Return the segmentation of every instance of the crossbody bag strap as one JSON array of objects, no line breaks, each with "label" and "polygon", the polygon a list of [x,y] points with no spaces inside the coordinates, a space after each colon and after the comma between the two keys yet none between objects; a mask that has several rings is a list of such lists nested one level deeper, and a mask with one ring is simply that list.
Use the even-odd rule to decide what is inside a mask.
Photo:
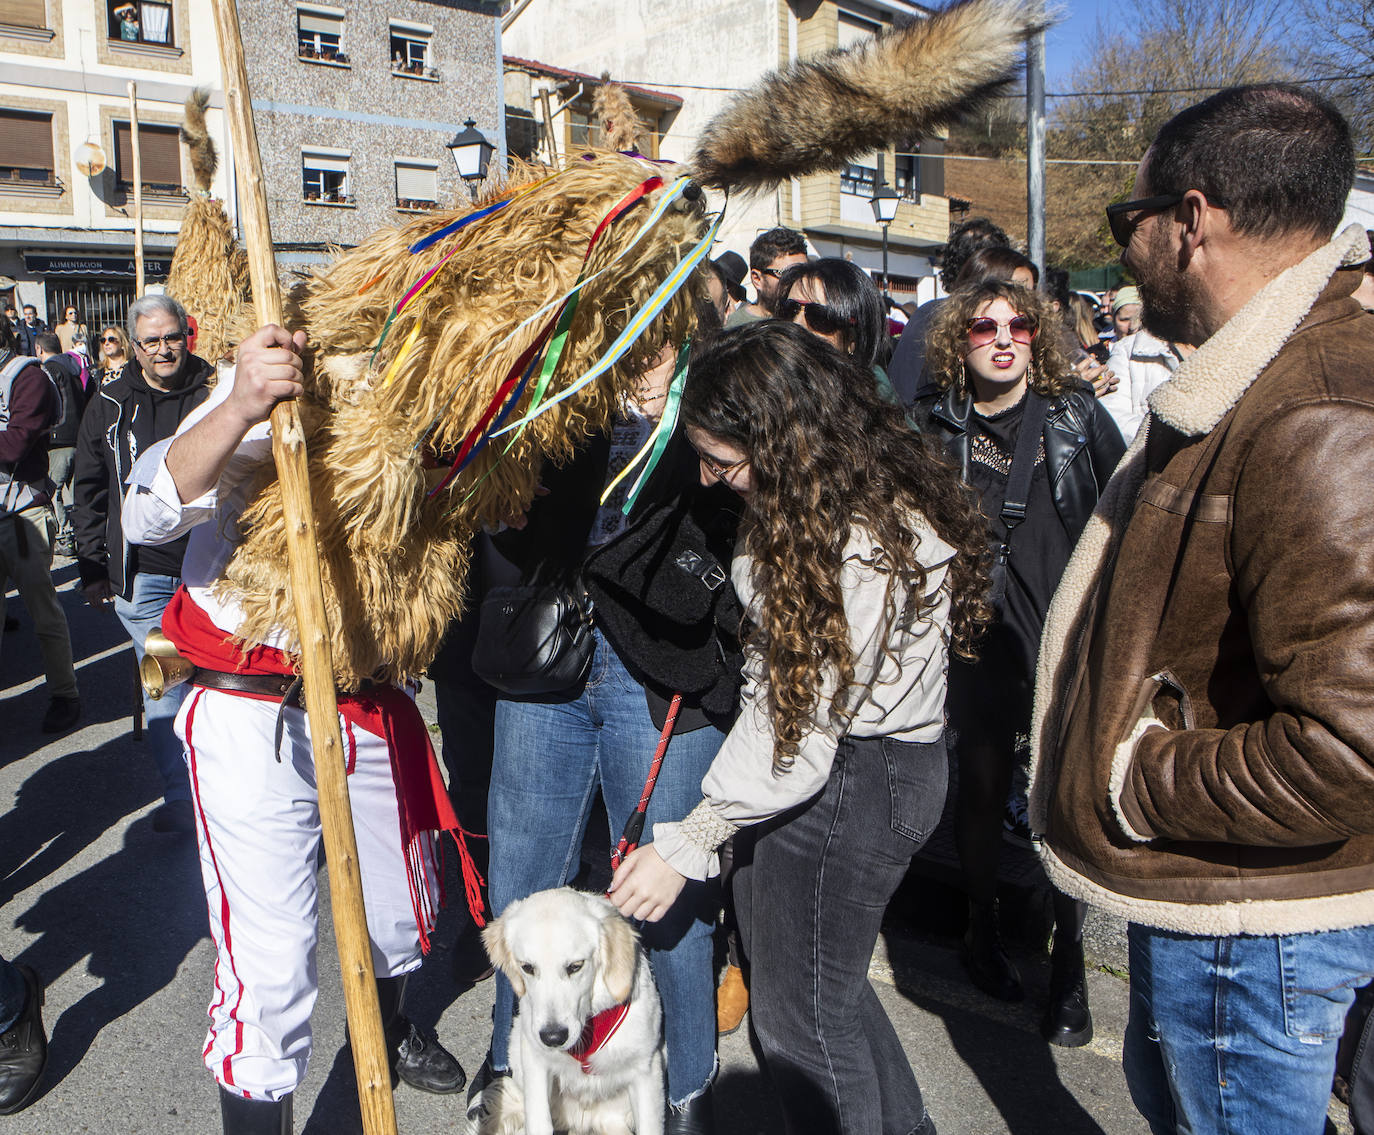
[{"label": "crossbody bag strap", "polygon": [[1008,547],[1014,530],[1026,517],[1029,493],[1035,461],[1040,445],[1049,402],[1032,388],[1028,388],[1025,407],[1009,473],[1006,490],[1000,512],[1001,519],[1006,529]]}]

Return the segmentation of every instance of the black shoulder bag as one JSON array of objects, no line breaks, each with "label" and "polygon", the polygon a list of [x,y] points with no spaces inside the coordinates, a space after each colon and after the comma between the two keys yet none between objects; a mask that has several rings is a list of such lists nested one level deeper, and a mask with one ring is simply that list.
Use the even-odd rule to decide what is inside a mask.
[{"label": "black shoulder bag", "polygon": [[482,600],[471,668],[480,678],[504,693],[518,697],[558,693],[580,686],[589,672],[595,648],[591,601],[580,582],[577,586],[543,585],[492,588]]},{"label": "black shoulder bag", "polygon": [[991,553],[989,600],[996,618],[1000,620],[1004,611],[1012,539],[1015,529],[1025,520],[1032,475],[1048,409],[1048,400],[1029,387],[1000,514],[1006,530],[1005,539],[992,542]]}]

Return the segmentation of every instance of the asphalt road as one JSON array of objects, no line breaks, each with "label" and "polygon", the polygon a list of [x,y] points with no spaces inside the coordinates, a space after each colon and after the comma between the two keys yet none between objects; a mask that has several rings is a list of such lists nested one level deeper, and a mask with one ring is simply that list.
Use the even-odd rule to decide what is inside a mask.
[{"label": "asphalt road", "polygon": [[[46,701],[31,623],[11,592],[9,608],[22,622],[0,647],[0,857],[5,882],[0,954],[33,965],[48,985],[45,1017],[52,1041],[44,1092],[28,1110],[0,1120],[0,1131],[40,1135],[64,1133],[216,1133],[219,1129],[215,1087],[201,1063],[213,961],[193,839],[153,833],[148,816],[158,802],[158,779],[143,745],[131,737],[132,656],[115,617],[98,615],[79,603],[73,563],[62,559],[55,568],[73,635],[85,716],[76,731],[52,741],[38,731]],[[941,1132],[947,1135],[1143,1135],[1146,1129],[1130,1103],[1118,1061],[1127,1005],[1125,981],[1107,970],[1120,968],[1119,929],[1095,920],[1094,968],[1089,981],[1098,1034],[1088,1048],[1062,1051],[1045,1045],[1036,1030],[1049,968],[1030,944],[1019,951],[1029,999],[1018,1007],[996,1004],[969,986],[960,970],[947,899],[929,886],[903,891],[872,965],[874,983],[906,1046]],[[314,1058],[296,1101],[296,1130],[320,1135],[360,1132],[350,1059],[343,1048],[344,1014],[327,904],[322,914]],[[471,1073],[479,1065],[488,1040],[491,986],[462,987],[452,978],[453,948],[463,922],[456,897],[407,999],[410,1016],[432,1028]],[[722,1135],[781,1131],[771,1095],[743,1029],[722,1040],[717,1109]],[[433,1097],[402,1086],[395,1098],[401,1132],[462,1131],[462,1097]],[[456,877],[447,891],[463,894]]]}]

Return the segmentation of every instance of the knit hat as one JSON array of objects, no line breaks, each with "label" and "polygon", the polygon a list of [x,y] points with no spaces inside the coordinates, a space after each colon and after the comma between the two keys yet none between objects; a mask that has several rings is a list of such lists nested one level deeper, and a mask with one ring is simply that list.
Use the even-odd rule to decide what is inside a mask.
[{"label": "knit hat", "polygon": [[1138,288],[1134,286],[1124,286],[1119,289],[1111,305],[1111,310],[1114,315],[1123,307],[1130,304],[1138,304],[1142,302]]}]

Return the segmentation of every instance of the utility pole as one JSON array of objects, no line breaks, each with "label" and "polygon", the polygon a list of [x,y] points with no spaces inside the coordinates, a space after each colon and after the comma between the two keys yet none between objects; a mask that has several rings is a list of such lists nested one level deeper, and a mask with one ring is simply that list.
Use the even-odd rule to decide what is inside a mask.
[{"label": "utility pole", "polygon": [[1045,121],[1045,31],[1040,29],[1027,42],[1027,222],[1029,257],[1044,275],[1045,265],[1045,170],[1046,144]]},{"label": "utility pole", "polygon": [[145,289],[145,268],[140,147],[136,84],[132,81],[127,84],[130,112],[130,141],[132,164],[134,216],[133,223],[135,275],[135,297],[142,297]]}]

